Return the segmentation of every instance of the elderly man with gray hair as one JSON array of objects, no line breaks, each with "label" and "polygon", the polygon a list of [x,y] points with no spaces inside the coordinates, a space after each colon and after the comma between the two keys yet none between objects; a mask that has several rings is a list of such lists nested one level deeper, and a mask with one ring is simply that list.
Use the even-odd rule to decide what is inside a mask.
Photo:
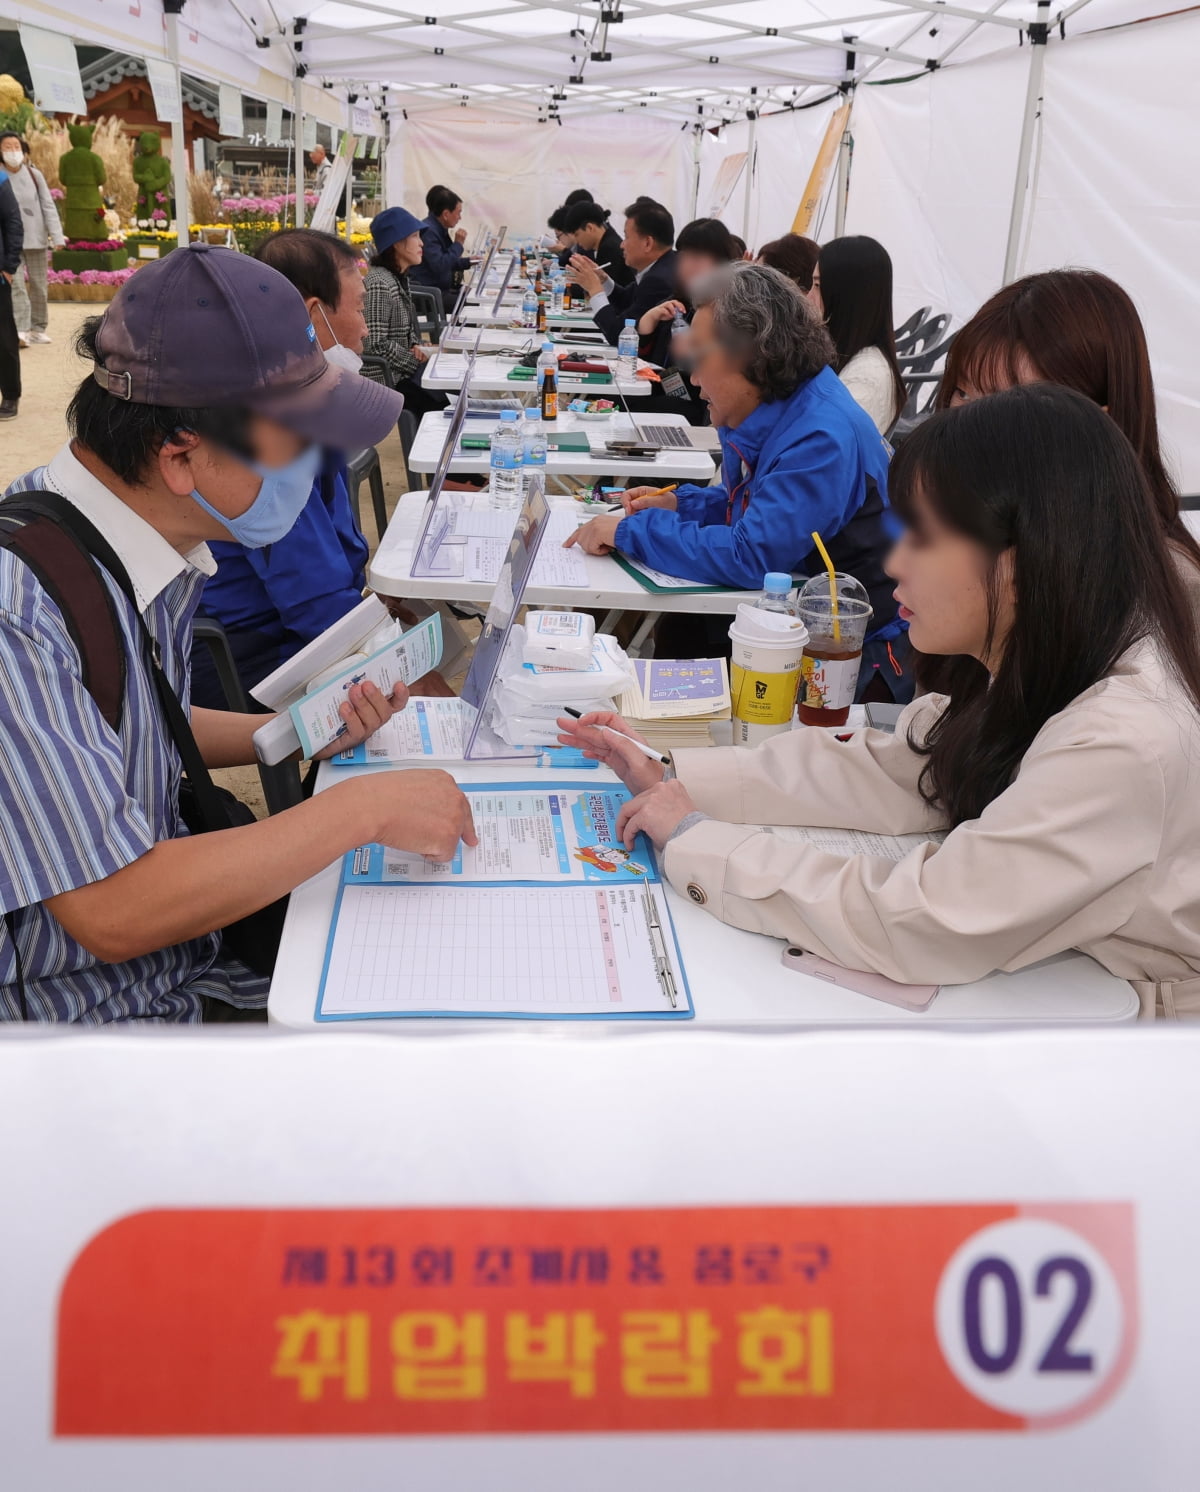
[{"label": "elderly man with gray hair", "polygon": [[[652,496],[653,488],[632,488],[623,495],[625,514],[595,518],[566,540],[595,555],[616,549],[660,571],[699,583],[754,590],[772,570],[810,576],[822,568],[811,534],[819,531],[838,569],[857,577],[870,593],[875,629],[868,637],[860,690],[879,677],[894,700],[904,703],[913,695],[906,634],[883,563],[895,533],[886,493],[890,448],[832,370],[833,344],[794,283],[777,271],[762,265],[732,264],[713,272],[693,288],[692,377],[719,431],[722,450],[721,483],[710,487],[683,485],[670,494]],[[662,656],[711,656],[728,651],[728,619],[681,616],[655,644]]]}]

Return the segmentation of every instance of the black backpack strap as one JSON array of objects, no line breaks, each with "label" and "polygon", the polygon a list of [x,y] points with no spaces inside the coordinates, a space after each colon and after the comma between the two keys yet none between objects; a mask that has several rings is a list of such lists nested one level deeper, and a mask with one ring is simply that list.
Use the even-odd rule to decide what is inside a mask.
[{"label": "black backpack strap", "polygon": [[[52,520],[70,533],[84,553],[99,562],[129,599],[145,656],[169,733],[177,749],[193,795],[197,820],[188,824],[193,832],[206,832],[230,827],[228,812],[203,760],[186,713],[173,687],[163,671],[159,646],[145,625],[130,578],[117,554],[96,527],[68,501],[55,493],[21,494],[21,502],[37,514]],[[0,516],[6,511],[8,504],[0,504]]]},{"label": "black backpack strap", "polygon": [[30,569],[61,614],[81,659],[83,684],[112,730],[119,731],[123,710],[127,670],[125,648],[112,598],[93,559],[74,531],[60,521],[45,500],[63,501],[54,493],[29,492],[0,503],[0,547],[9,549]]}]

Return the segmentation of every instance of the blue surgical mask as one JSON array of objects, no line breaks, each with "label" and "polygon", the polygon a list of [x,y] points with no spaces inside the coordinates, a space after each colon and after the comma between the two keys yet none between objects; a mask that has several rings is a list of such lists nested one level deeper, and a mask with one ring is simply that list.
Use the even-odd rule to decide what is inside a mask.
[{"label": "blue surgical mask", "polygon": [[256,462],[244,463],[261,478],[260,490],[248,509],[238,517],[229,517],[219,512],[194,488],[191,495],[201,508],[224,526],[235,540],[248,548],[262,548],[279,541],[292,529],[309,498],[321,461],[320,446],[311,445],[284,467],[271,468]]}]

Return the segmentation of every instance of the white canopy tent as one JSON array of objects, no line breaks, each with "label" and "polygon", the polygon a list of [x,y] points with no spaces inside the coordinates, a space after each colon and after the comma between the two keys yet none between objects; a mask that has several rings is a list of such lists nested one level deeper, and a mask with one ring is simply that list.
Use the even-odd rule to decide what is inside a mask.
[{"label": "white canopy tent", "polygon": [[1200,257],[1200,131],[1187,103],[1194,90],[1191,61],[1200,54],[1200,7],[1157,16],[1155,0],[617,0],[197,0],[164,0],[182,13],[178,24],[163,15],[163,0],[0,0],[0,23],[22,22],[143,56],[168,57],[174,28],[182,70],[277,100],[338,125],[368,107],[388,136],[387,197],[419,210],[426,185],[444,179],[461,191],[474,218],[533,230],[571,186],[584,185],[617,210],[641,190],[663,198],[681,221],[709,210],[722,161],[741,154],[747,162],[724,207],[725,220],[754,246],[789,228],[831,116],[847,98],[853,103],[840,154],[842,191],[831,192],[811,231],[823,240],[840,230],[871,233],[887,245],[897,266],[897,316],[929,302],[964,319],[998,284],[1018,273],[1068,263],[1103,268],[1131,290],[1148,324],[1169,450],[1184,486],[1200,491],[1200,305],[1189,280]]}]

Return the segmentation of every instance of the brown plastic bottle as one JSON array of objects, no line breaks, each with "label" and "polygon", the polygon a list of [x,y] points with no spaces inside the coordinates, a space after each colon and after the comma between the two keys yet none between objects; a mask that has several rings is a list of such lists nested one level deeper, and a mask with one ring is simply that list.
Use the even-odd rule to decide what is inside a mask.
[{"label": "brown plastic bottle", "polygon": [[[810,699],[815,701],[821,698],[826,665],[853,664],[853,675],[856,680],[862,654],[861,644],[856,648],[848,647],[845,641],[826,636],[810,636],[804,648],[798,694],[799,719],[802,725],[825,727],[841,726],[847,721],[854,692],[852,684],[849,690],[850,700],[840,708],[825,709],[816,703],[805,703]],[[817,676],[814,680],[814,664]]]},{"label": "brown plastic bottle", "polygon": [[540,417],[543,422],[553,422],[557,421],[558,405],[557,374],[548,368],[543,377],[543,382],[541,392]]}]

